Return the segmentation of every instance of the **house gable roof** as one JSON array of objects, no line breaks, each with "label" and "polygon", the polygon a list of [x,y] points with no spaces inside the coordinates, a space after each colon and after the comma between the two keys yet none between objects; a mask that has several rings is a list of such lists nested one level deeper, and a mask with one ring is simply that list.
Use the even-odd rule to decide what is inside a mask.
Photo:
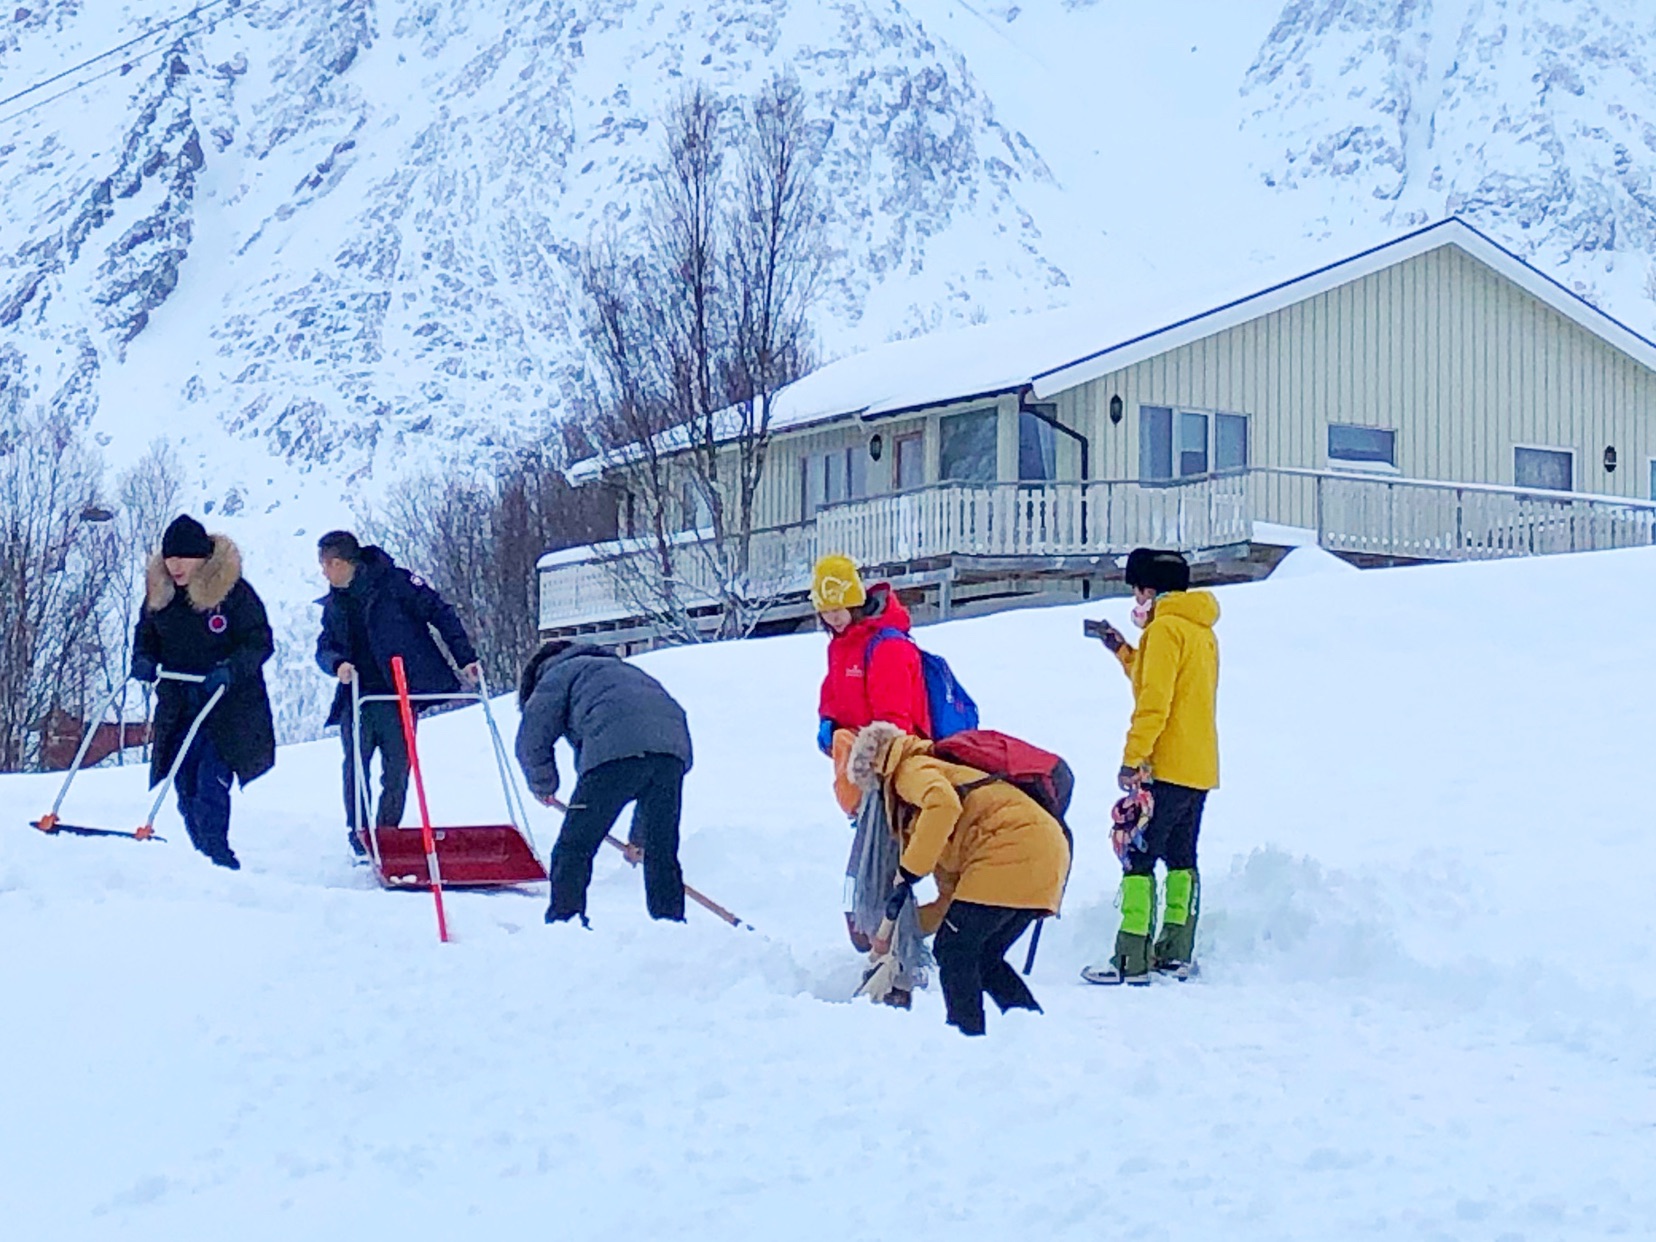
[{"label": "house gable roof", "polygon": [[[1259,318],[1445,246],[1456,247],[1648,369],[1656,373],[1656,344],[1510,251],[1459,217],[1451,217],[1281,282],[1215,304],[1212,288],[1201,298],[1168,294],[1012,317],[987,324],[890,342],[834,361],[801,378],[777,395],[771,431],[778,434],[856,418],[872,420],[1029,389],[1041,400],[1235,326]],[[568,473],[576,482],[637,456],[635,450],[577,463]]]},{"label": "house gable roof", "polygon": [[1259,318],[1445,246],[1455,246],[1648,369],[1656,372],[1656,344],[1510,251],[1459,217],[1452,217],[1273,286],[1095,350],[1062,365],[1043,370],[1031,378],[1036,396],[1048,397],[1225,330]]}]

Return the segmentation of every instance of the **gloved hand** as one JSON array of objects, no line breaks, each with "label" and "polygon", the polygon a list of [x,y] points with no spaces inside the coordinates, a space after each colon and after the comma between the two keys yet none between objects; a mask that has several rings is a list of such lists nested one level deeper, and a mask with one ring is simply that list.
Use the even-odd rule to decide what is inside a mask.
[{"label": "gloved hand", "polygon": [[905,873],[900,873],[900,878],[888,898],[884,911],[884,918],[894,924],[912,895],[912,879],[907,877]]},{"label": "gloved hand", "polygon": [[817,743],[820,751],[825,755],[831,755],[835,730],[834,721],[824,718],[819,721],[819,728],[817,736]]},{"label": "gloved hand", "polygon": [[882,953],[870,952],[870,966],[865,972],[859,992],[869,997],[876,1003],[884,1002],[895,986],[899,973],[899,966],[895,957],[889,950]]},{"label": "gloved hand", "polygon": [[227,664],[221,663],[213,668],[206,676],[202,686],[203,692],[209,696],[221,688],[226,689],[231,685],[233,679],[231,671]]},{"label": "gloved hand", "polygon": [[1112,654],[1117,653],[1126,643],[1125,637],[1120,632],[1107,622],[1101,622],[1098,634],[1100,639]]},{"label": "gloved hand", "polygon": [[158,667],[154,661],[144,656],[135,654],[132,660],[130,676],[140,682],[154,684],[158,678]]},{"label": "gloved hand", "polygon": [[1140,768],[1124,765],[1118,770],[1118,787],[1129,794],[1136,792],[1143,780],[1144,773]]}]

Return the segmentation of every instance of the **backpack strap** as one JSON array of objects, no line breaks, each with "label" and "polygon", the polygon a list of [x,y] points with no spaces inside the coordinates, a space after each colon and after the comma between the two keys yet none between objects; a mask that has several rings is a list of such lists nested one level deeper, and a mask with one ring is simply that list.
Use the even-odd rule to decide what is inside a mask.
[{"label": "backpack strap", "polygon": [[911,635],[894,627],[885,627],[875,632],[870,638],[865,648],[864,663],[865,671],[871,663],[873,654],[877,646],[884,641],[892,638],[914,642]]},{"label": "backpack strap", "polygon": [[988,774],[980,778],[954,787],[957,796],[963,800],[969,794],[989,785],[1003,783],[1016,785],[1007,777],[1002,775]]}]

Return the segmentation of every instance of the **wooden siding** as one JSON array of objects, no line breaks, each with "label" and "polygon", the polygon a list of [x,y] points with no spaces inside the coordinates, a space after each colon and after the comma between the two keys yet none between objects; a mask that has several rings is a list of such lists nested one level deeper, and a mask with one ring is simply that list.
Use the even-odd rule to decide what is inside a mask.
[{"label": "wooden siding", "polygon": [[[1139,406],[1158,405],[1249,414],[1251,464],[1324,468],[1329,422],[1395,429],[1398,472],[1405,477],[1512,485],[1517,445],[1573,449],[1577,491],[1648,499],[1651,457],[1656,455],[1656,375],[1455,247],[1444,247],[1057,395],[1061,418],[1093,436],[1095,478],[1137,478]],[[1262,482],[1260,518],[1305,523],[1305,489],[1284,485],[1280,499]],[[1125,417],[1117,427],[1107,420],[1110,397],[1121,395]],[[1604,449],[1614,445],[1621,463],[1612,475],[1602,468]]]}]

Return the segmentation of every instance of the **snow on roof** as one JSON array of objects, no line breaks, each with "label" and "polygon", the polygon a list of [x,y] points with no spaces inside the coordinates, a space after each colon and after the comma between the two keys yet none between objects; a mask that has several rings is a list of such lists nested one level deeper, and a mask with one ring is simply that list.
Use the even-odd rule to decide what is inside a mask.
[{"label": "snow on roof", "polygon": [[[1447,245],[1455,245],[1616,348],[1656,372],[1656,344],[1454,216],[1331,263],[1261,287],[1258,267],[1239,272],[1224,285],[1209,281],[1198,290],[1159,288],[1106,302],[1026,315],[889,343],[830,362],[779,393],[771,431],[780,432],[851,417],[870,419],[1029,388],[1043,399]],[[612,454],[575,463],[568,472],[573,482],[587,481],[631,454]],[[669,451],[685,438],[678,431],[662,441]]]}]

